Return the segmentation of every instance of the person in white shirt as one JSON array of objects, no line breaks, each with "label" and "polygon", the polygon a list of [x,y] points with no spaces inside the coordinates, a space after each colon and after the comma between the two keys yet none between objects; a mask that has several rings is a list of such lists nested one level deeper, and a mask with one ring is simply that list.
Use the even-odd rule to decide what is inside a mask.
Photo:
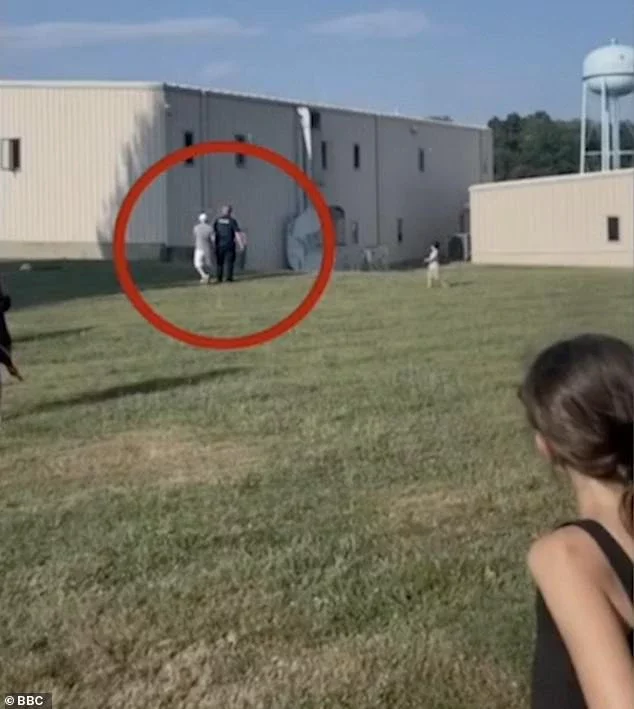
[{"label": "person in white shirt", "polygon": [[211,256],[211,250],[213,231],[208,222],[207,214],[203,213],[199,216],[198,221],[193,230],[193,234],[195,243],[193,264],[196,270],[199,274],[201,279],[201,283],[206,284],[210,282]]},{"label": "person in white shirt", "polygon": [[430,288],[436,283],[442,286],[446,285],[440,275],[440,267],[439,258],[440,244],[437,240],[431,246],[429,254],[425,259],[425,263],[427,264],[427,287]]}]

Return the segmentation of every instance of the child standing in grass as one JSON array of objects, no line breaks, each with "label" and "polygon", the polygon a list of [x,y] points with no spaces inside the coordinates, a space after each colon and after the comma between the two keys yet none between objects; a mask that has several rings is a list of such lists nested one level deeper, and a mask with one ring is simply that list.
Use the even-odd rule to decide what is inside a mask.
[{"label": "child standing in grass", "polygon": [[626,342],[606,336],[586,335],[557,343],[543,351],[532,365],[519,392],[540,454],[569,480],[576,498],[578,517],[535,541],[528,555],[528,564],[537,588],[537,634],[532,677],[532,709],[626,709],[634,706],[633,584],[634,572],[634,493],[633,470],[634,350]]},{"label": "child standing in grass", "polygon": [[425,263],[427,264],[427,287],[431,288],[436,282],[442,286],[446,285],[440,275],[440,265],[439,261],[440,255],[440,243],[437,241],[432,244],[429,254],[425,259]]}]

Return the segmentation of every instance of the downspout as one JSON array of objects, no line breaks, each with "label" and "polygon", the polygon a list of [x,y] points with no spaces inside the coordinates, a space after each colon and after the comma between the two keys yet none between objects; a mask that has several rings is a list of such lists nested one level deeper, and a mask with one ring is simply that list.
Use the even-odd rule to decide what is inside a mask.
[{"label": "downspout", "polygon": [[379,120],[378,116],[374,116],[375,148],[375,202],[376,234],[376,246],[381,245],[380,204],[380,171],[379,148]]},{"label": "downspout", "polygon": [[483,167],[483,142],[484,136],[482,131],[478,131],[478,152],[479,164],[478,173],[479,177],[478,179],[478,183],[482,183],[484,174]]},{"label": "downspout", "polygon": [[[303,140],[301,122],[298,113],[295,112],[294,120],[295,132],[295,162],[300,169],[304,170],[305,159],[304,161]],[[295,188],[296,216],[299,216],[302,210],[302,192],[301,188],[295,181]]]},{"label": "downspout", "polygon": [[[313,154],[312,139],[311,112],[309,108],[305,106],[301,106],[296,109],[296,114],[299,120],[301,132],[301,140],[303,148],[302,153],[302,168],[309,178],[313,179]],[[307,210],[309,203],[308,196],[303,191],[303,210]]]},{"label": "downspout", "polygon": [[[172,151],[171,136],[172,110],[169,104],[169,97],[167,84],[163,83],[161,87],[162,111],[162,136],[163,148],[166,154]],[[171,261],[170,227],[171,223],[170,220],[171,204],[169,184],[169,179],[166,173],[164,177],[165,191],[165,242],[162,249],[161,261]]]},{"label": "downspout", "polygon": [[[204,142],[204,132],[206,123],[204,119],[205,107],[206,103],[205,98],[205,92],[201,89],[200,94],[199,128],[199,142]],[[204,162],[200,159],[199,162],[200,194],[201,213],[206,211],[205,200],[205,179]]]}]

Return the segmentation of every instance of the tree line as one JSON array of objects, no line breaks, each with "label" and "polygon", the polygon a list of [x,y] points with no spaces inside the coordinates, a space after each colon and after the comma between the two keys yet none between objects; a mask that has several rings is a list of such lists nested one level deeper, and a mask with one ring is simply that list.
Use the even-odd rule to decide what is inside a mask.
[{"label": "tree line", "polygon": [[[488,126],[492,130],[494,145],[495,180],[499,181],[579,172],[580,140],[580,120],[558,120],[551,118],[546,112],[540,111],[527,116],[511,113],[503,120],[496,116],[489,121]],[[627,121],[621,124],[621,149],[626,150],[634,150],[634,123]],[[589,150],[600,150],[600,130],[595,129],[589,136]],[[622,167],[631,167],[634,163],[632,156],[623,156]],[[599,165],[598,157],[588,164],[588,169],[597,169]]]}]

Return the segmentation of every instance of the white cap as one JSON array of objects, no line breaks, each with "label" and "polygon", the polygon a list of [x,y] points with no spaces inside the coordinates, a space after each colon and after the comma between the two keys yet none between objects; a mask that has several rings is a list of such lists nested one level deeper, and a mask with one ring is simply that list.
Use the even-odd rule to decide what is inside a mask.
[{"label": "white cap", "polygon": [[201,213],[199,216],[199,222],[203,223],[207,221],[207,214],[205,213]]}]

